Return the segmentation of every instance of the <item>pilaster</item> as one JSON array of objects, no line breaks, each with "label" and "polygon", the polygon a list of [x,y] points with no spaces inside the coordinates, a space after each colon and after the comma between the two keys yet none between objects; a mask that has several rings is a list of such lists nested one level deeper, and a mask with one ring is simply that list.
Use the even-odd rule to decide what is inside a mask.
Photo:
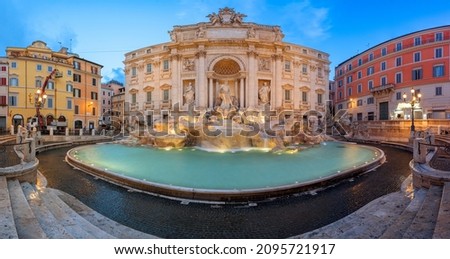
[{"label": "pilaster", "polygon": [[206,107],[207,105],[207,93],[208,91],[206,81],[205,66],[205,62],[206,52],[203,45],[200,45],[198,51],[196,55],[198,59],[197,80],[196,85],[196,98],[195,103],[197,107]]},{"label": "pilaster", "polygon": [[257,97],[258,99],[257,92],[257,80],[256,75],[257,71],[256,62],[256,54],[254,45],[250,45],[252,46],[249,46],[249,50],[247,51],[249,64],[248,74],[247,79],[248,77],[247,93],[246,97],[247,101],[247,105],[249,108],[253,108],[257,106]]}]

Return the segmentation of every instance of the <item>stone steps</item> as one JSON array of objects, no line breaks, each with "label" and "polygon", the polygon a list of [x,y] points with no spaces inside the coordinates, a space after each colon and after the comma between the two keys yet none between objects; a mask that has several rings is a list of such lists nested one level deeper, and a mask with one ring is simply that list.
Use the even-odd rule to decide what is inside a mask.
[{"label": "stone steps", "polygon": [[369,203],[360,209],[346,217],[329,225],[323,227],[293,238],[304,238],[313,239],[320,238],[333,239],[358,238],[371,239],[378,238],[382,235],[386,228],[393,223],[407,206],[411,200],[402,192],[396,192],[381,197]]},{"label": "stone steps", "polygon": [[31,207],[45,233],[46,233],[48,238],[57,239],[67,239],[74,238],[64,227],[62,224],[60,224],[52,213],[47,207],[36,189],[32,185],[28,183],[22,183],[21,185],[27,199]]},{"label": "stone steps", "polygon": [[388,239],[398,239],[402,238],[404,232],[410,225],[414,219],[417,213],[421,207],[426,195],[427,191],[426,189],[420,189],[414,193],[414,197],[409,204],[393,224],[387,228],[385,232],[379,238]]},{"label": "stone steps", "polygon": [[14,136],[10,135],[2,135],[4,136],[0,136],[0,144],[3,143],[5,143],[16,139],[16,138],[15,134]]},{"label": "stone steps", "polygon": [[411,239],[429,239],[433,237],[433,233],[436,225],[442,194],[443,186],[431,186],[428,190],[426,194],[425,198],[420,209],[417,213],[409,227],[405,231],[402,238]]},{"label": "stone steps", "polygon": [[18,235],[15,224],[14,219],[10,198],[7,182],[6,176],[0,176],[0,239],[17,239]]},{"label": "stone steps", "polygon": [[428,239],[435,238],[450,239],[450,183],[445,183],[445,186],[431,186],[430,189],[419,189],[415,190],[413,199],[409,198],[402,192],[392,193],[375,200],[369,203],[362,208],[346,217],[331,224],[315,230],[293,237],[291,238],[324,239],[342,239],[349,238],[354,239],[358,238],[369,239]]},{"label": "stone steps", "polygon": [[143,238],[147,239],[155,237],[124,226],[94,211],[73,197],[60,191],[49,188],[41,187],[25,182],[21,183],[17,180],[12,180],[8,179],[4,176],[0,176],[0,239],[37,239],[41,238],[62,239],[106,239],[119,238],[124,239]]},{"label": "stone steps", "polygon": [[440,204],[437,220],[436,226],[434,230],[433,237],[433,238],[440,239],[450,239],[450,182],[446,182],[444,185],[443,189],[442,198]]},{"label": "stone steps", "polygon": [[46,234],[41,227],[27,200],[18,180],[8,180],[7,183],[11,201],[11,205],[15,224],[19,239],[28,239],[47,238]]},{"label": "stone steps", "polygon": [[66,193],[54,190],[58,196],[62,200],[81,216],[94,225],[108,233],[109,233],[118,238],[123,239],[146,239],[157,238],[157,237],[147,234],[125,226],[114,221],[108,218],[93,210],[84,204],[74,197]]},{"label": "stone steps", "polygon": [[74,211],[66,204],[54,193],[52,189],[47,189],[47,188],[39,193],[43,199],[46,206],[55,217],[58,223],[62,225],[68,232],[71,235],[75,238],[98,239],[98,238],[105,239],[114,238],[113,236],[96,227],[79,215]]}]

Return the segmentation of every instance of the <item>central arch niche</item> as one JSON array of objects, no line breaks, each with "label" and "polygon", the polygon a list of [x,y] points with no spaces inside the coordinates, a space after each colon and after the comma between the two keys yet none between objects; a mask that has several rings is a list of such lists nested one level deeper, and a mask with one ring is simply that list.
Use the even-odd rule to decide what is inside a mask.
[{"label": "central arch niche", "polygon": [[208,76],[210,88],[209,95],[209,107],[211,108],[216,106],[219,96],[219,92],[221,88],[225,85],[229,90],[232,97],[238,102],[241,107],[244,106],[245,93],[244,88],[244,81],[245,73],[243,73],[243,70],[238,62],[232,58],[222,58],[216,62],[212,64],[212,68]]},{"label": "central arch niche", "polygon": [[214,65],[213,70],[215,73],[215,74],[223,76],[231,76],[236,75],[238,76],[240,71],[240,67],[239,64],[235,61],[231,59],[227,58],[228,59],[223,59],[218,62]]}]

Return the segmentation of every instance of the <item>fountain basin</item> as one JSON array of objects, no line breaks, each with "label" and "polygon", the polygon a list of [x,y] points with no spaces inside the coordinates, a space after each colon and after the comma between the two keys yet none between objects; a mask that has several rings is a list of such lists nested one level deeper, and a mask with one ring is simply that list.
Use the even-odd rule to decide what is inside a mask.
[{"label": "fountain basin", "polygon": [[290,150],[275,153],[260,149],[236,150],[214,150],[220,152],[210,152],[194,148],[163,149],[129,146],[117,144],[101,144],[78,147],[68,151],[66,158],[69,164],[91,174],[116,184],[158,195],[188,199],[215,201],[253,201],[295,193],[326,186],[341,180],[367,171],[377,167],[386,160],[383,151],[373,147],[336,142],[326,142],[297,152]]}]

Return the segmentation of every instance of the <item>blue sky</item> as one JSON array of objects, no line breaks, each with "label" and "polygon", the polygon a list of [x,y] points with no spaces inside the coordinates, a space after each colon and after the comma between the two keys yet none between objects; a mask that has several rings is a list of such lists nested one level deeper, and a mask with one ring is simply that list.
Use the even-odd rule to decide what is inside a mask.
[{"label": "blue sky", "polygon": [[18,0],[0,0],[0,8],[3,22],[0,28],[0,56],[4,56],[6,47],[10,46],[25,47],[29,45],[35,40],[43,40],[54,50],[59,50],[61,46],[67,47],[84,58],[103,65],[103,80],[116,79],[123,82],[123,67],[124,53],[150,45],[169,41],[168,31],[175,25],[183,25],[209,21],[205,16],[226,6],[247,15],[244,21],[270,25],[280,25],[285,35],[284,41],[302,45],[330,53],[332,76],[334,76],[334,67],[348,58],[389,39],[420,30],[450,24],[450,4],[447,0],[411,1],[381,0],[377,1],[319,0],[151,0],[111,0],[107,1],[79,0],[44,0],[40,1]]}]

